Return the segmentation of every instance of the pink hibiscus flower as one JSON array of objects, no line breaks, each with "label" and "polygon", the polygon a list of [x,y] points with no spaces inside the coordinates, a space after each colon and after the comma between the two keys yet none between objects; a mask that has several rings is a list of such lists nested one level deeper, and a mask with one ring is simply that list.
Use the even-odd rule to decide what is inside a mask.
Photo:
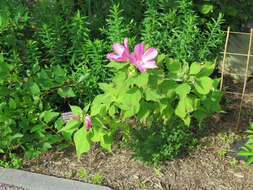
[{"label": "pink hibiscus flower", "polygon": [[132,64],[133,64],[138,68],[140,72],[145,72],[148,70],[146,69],[151,69],[158,68],[158,67],[156,63],[153,59],[155,59],[158,54],[158,52],[155,48],[151,48],[147,49],[144,53],[144,44],[137,44],[134,49],[134,53],[133,54],[129,56],[129,58]]},{"label": "pink hibiscus flower", "polygon": [[130,55],[128,45],[128,40],[126,37],[124,40],[124,46],[118,43],[113,43],[112,48],[114,49],[114,53],[110,53],[106,55],[107,59],[116,61],[123,62],[128,61],[129,55]]}]

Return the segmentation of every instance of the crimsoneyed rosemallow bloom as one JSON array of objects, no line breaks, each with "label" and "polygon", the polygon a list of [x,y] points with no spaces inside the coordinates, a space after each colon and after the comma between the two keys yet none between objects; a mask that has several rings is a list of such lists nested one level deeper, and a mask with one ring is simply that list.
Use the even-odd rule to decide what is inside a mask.
[{"label": "crimsoneyed rosemallow bloom", "polygon": [[86,125],[87,130],[91,129],[92,128],[91,123],[91,118],[88,116],[86,116],[84,120],[87,126]]},{"label": "crimsoneyed rosemallow bloom", "polygon": [[128,61],[130,53],[129,52],[128,44],[128,40],[126,37],[124,40],[124,46],[118,43],[113,43],[112,47],[114,51],[114,53],[110,53],[106,55],[107,59],[115,61],[123,62]]},{"label": "crimsoneyed rosemallow bloom", "polygon": [[73,120],[79,120],[79,117],[74,115],[73,114],[70,118]]},{"label": "crimsoneyed rosemallow bloom", "polygon": [[148,70],[146,69],[151,69],[158,68],[158,67],[156,63],[153,59],[155,59],[158,54],[158,51],[154,48],[150,48],[145,51],[144,50],[144,44],[137,44],[134,49],[134,53],[130,55],[129,60],[130,58],[131,63],[135,65],[139,70],[141,72],[145,72]]}]

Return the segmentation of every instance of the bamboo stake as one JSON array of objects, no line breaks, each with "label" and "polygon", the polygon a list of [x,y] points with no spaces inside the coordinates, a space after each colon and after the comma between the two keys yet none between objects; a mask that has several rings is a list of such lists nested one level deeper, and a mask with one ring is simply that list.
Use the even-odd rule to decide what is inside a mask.
[{"label": "bamboo stake", "polygon": [[240,105],[238,118],[236,127],[237,131],[239,126],[240,120],[242,107],[244,94],[245,94],[245,90],[247,85],[247,80],[248,70],[250,59],[251,47],[252,43],[252,39],[253,29],[251,29],[250,35],[249,46],[247,59],[246,68],[244,82],[242,94],[241,98],[241,102]]},{"label": "bamboo stake", "polygon": [[227,49],[228,43],[230,31],[230,27],[228,27],[226,39],[225,43],[224,52],[222,66],[221,81],[220,86],[220,90],[222,90],[224,77],[224,72],[225,64]]}]

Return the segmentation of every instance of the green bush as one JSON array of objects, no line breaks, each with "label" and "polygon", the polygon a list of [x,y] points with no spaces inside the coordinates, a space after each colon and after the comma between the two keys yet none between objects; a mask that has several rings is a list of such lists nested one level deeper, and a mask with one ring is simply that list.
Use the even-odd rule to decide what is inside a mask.
[{"label": "green bush", "polygon": [[158,164],[162,161],[167,160],[171,160],[175,158],[184,152],[185,152],[191,147],[195,145],[196,141],[194,138],[194,135],[188,127],[183,126],[178,122],[174,121],[167,126],[158,126],[154,123],[153,127],[147,128],[140,127],[137,129],[133,128],[131,131],[131,137],[130,142],[123,143],[125,146],[134,151],[134,158],[142,161],[147,164],[151,164],[154,165]]}]

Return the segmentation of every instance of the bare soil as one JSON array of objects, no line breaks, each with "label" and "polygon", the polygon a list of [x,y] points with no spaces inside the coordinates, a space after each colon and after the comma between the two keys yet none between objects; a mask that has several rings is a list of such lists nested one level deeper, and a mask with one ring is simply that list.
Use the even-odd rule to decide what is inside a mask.
[{"label": "bare soil", "polygon": [[[224,108],[225,113],[216,114],[207,120],[207,128],[198,134],[200,143],[199,147],[172,161],[167,161],[159,166],[147,166],[142,163],[131,158],[132,152],[127,149],[115,145],[113,149],[113,153],[109,153],[95,146],[93,148],[91,152],[83,155],[79,162],[76,157],[74,147],[61,151],[52,150],[46,153],[42,154],[38,160],[33,159],[25,161],[24,169],[30,171],[60,177],[74,179],[91,183],[97,182],[116,190],[253,190],[253,166],[246,167],[242,161],[238,161],[229,154],[231,144],[236,141],[245,138],[244,130],[248,128],[249,121],[252,121],[253,97],[249,96],[245,97],[242,109],[240,124],[238,128],[236,126],[240,101],[240,96],[230,95],[225,95],[223,110]],[[100,174],[102,176],[100,180],[94,182],[94,173]],[[251,96],[253,93],[253,89],[250,89],[253,85],[249,85],[246,92]],[[230,90],[240,89],[243,86],[235,84]],[[82,175],[78,172],[80,169],[86,171],[88,176]]]}]

